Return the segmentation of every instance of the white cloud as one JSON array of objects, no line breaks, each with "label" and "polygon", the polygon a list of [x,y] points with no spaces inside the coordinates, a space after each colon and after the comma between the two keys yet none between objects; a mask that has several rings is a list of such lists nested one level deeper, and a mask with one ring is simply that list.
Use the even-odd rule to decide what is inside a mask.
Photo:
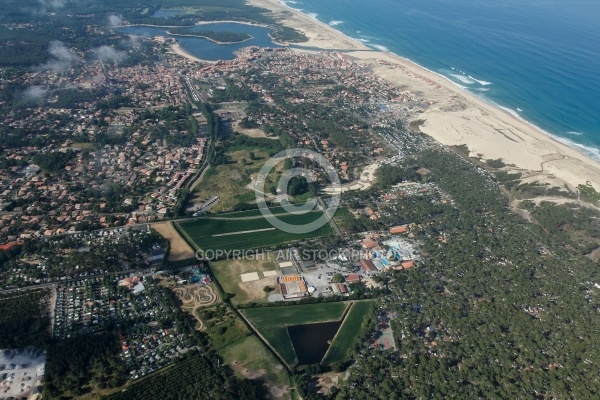
[{"label": "white cloud", "polygon": [[31,86],[26,89],[22,94],[23,100],[30,102],[37,102],[42,99],[46,92],[46,90],[40,86]]},{"label": "white cloud", "polygon": [[111,46],[102,46],[93,50],[93,51],[98,59],[103,62],[111,62],[118,63],[124,60],[127,56],[125,52],[117,51]]},{"label": "white cloud", "polygon": [[122,17],[117,15],[110,15],[108,18],[108,24],[110,28],[121,26],[123,23]]},{"label": "white cloud", "polygon": [[58,41],[51,41],[49,48],[49,52],[52,58],[45,63],[40,66],[40,69],[47,70],[53,70],[58,71],[67,69],[76,61],[76,57],[62,42]]},{"label": "white cloud", "polygon": [[120,41],[120,46],[124,48],[131,49],[135,49],[140,47],[141,43],[141,37],[132,35],[128,35],[128,36]]}]

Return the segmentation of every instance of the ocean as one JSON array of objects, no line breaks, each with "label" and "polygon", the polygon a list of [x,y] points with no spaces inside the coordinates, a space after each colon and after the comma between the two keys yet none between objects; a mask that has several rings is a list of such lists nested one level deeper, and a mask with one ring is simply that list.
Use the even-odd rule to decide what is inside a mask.
[{"label": "ocean", "polygon": [[469,91],[535,125],[565,143],[600,161],[600,0],[382,0],[300,0],[283,2],[310,16],[375,49],[392,52],[440,74]]}]

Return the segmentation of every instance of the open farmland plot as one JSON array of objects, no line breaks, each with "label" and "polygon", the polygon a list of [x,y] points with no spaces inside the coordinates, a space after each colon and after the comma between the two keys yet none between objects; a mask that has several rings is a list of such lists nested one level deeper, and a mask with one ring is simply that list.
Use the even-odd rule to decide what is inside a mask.
[{"label": "open farmland plot", "polygon": [[171,261],[175,261],[192,258],[195,256],[195,252],[185,240],[181,236],[174,227],[172,222],[168,221],[154,224],[150,226],[169,241],[170,248],[168,260]]},{"label": "open farmland plot", "polygon": [[374,301],[370,300],[365,300],[353,303],[340,328],[332,342],[322,362],[324,364],[330,364],[343,361],[347,358],[348,354],[354,343],[357,336],[363,328],[363,323],[367,317],[373,311]]},{"label": "open farmland plot", "polygon": [[[304,239],[327,236],[332,234],[331,227],[327,224],[316,230],[305,234],[297,234],[284,232],[274,227],[267,218],[263,217],[259,211],[251,211],[237,217],[225,216],[202,218],[176,223],[179,229],[191,244],[197,248],[205,251],[210,250],[243,250],[273,246],[282,243]],[[276,217],[287,224],[302,225],[314,221],[323,214],[319,211],[314,211],[304,215],[299,215],[287,213],[277,213]]]},{"label": "open farmland plot", "polygon": [[283,359],[290,366],[296,364],[297,358],[288,331],[287,327],[293,325],[298,325],[331,321],[339,321],[343,316],[345,311],[349,304],[347,303],[337,302],[335,303],[325,303],[271,307],[257,308],[241,310],[245,317],[250,321],[253,326],[269,344]]}]

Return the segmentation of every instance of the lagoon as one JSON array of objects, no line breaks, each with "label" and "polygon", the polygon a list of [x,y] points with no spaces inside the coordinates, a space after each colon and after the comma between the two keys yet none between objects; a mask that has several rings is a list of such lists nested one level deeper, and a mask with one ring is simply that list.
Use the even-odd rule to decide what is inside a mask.
[{"label": "lagoon", "polygon": [[244,42],[227,44],[218,44],[206,39],[198,37],[190,37],[168,34],[169,27],[141,26],[130,26],[115,28],[120,32],[131,35],[142,36],[147,37],[160,36],[175,38],[178,42],[183,50],[196,57],[205,60],[213,61],[222,60],[232,60],[236,58],[235,52],[245,47],[251,46],[268,47],[274,48],[281,47],[273,42],[269,35],[271,28],[261,26],[230,22],[225,23],[209,23],[197,25],[189,28],[192,31],[200,31],[204,30],[238,32],[249,34],[252,38]]}]

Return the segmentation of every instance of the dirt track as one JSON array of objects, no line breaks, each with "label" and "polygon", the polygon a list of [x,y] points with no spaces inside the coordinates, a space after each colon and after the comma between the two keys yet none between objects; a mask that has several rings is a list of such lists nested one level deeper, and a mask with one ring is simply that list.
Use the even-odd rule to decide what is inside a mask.
[{"label": "dirt track", "polygon": [[202,307],[208,306],[213,304],[218,300],[218,296],[214,291],[212,285],[200,286],[196,284],[181,286],[172,289],[175,294],[182,302],[181,306],[182,310],[191,314],[200,324],[199,330],[204,329],[204,322],[198,317],[197,310]]}]

